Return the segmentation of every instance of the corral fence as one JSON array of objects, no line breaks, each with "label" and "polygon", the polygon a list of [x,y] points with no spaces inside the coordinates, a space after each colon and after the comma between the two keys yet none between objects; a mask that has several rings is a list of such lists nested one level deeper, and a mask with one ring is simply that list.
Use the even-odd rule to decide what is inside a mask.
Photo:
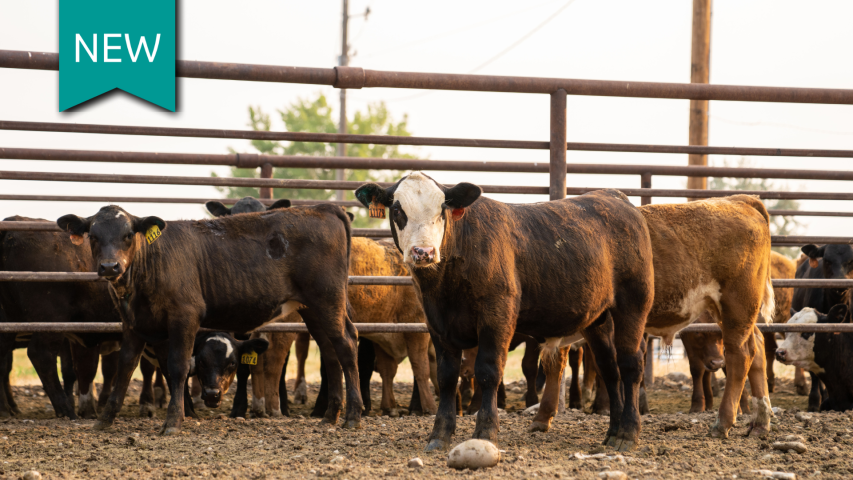
[{"label": "corral fence", "polygon": [[[853,192],[742,191],[667,189],[652,189],[653,176],[723,177],[853,181],[853,171],[690,166],[567,164],[566,151],[685,154],[708,154],[793,157],[853,158],[853,150],[724,147],[567,142],[567,95],[727,101],[835,104],[853,105],[853,90],[614,81],[377,71],[355,67],[311,68],[190,61],[177,61],[178,77],[190,78],[325,85],[343,89],[390,88],[541,94],[550,96],[550,141],[532,141],[286,132],[76,124],[0,120],[0,130],[310,142],[550,150],[549,163],[292,156],[253,154],[199,154],[19,148],[0,148],[0,159],[226,166],[260,169],[262,178],[233,178],[0,171],[0,180],[15,180],[209,186],[259,188],[262,203],[272,204],[272,188],[353,190],[362,183],[349,181],[273,179],[274,167],[535,173],[550,173],[550,186],[481,185],[485,193],[512,194],[548,194],[552,200],[597,190],[604,187],[566,187],[566,174],[611,174],[640,176],[640,188],[619,189],[630,197],[639,197],[642,205],[651,203],[651,197],[704,198],[750,193],[764,199],[853,200]],[[34,195],[0,194],[0,200],[97,202],[102,203],[202,203],[210,199],[147,197]],[[0,331],[33,332],[121,332],[121,323],[0,323]],[[57,53],[0,50],[0,68],[11,68],[56,71],[60,67]],[[62,282],[69,281],[101,281],[95,273],[41,272],[0,272],[0,281]],[[853,244],[853,237],[803,236],[772,236],[773,246],[797,246],[807,244]],[[758,325],[763,332],[853,332],[852,324],[796,325]],[[853,288],[853,280],[783,280],[773,280],[774,287]],[[360,332],[428,332],[423,324],[356,324]],[[350,285],[412,285],[411,277],[350,277]],[[55,224],[40,222],[0,222],[0,230],[60,231]],[[770,210],[770,215],[853,217],[853,212]],[[259,331],[307,332],[303,324],[275,324],[262,327]],[[388,237],[390,229],[353,229],[356,236]],[[689,325],[683,332],[720,331],[716,324]],[[291,199],[294,205],[316,204],[316,200]],[[362,207],[358,202],[329,202],[346,207]],[[237,199],[220,199],[228,205]]]}]

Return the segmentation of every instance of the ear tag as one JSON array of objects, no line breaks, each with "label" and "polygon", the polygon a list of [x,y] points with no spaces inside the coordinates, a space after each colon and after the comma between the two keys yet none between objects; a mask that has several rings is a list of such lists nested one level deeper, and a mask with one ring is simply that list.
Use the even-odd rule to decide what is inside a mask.
[{"label": "ear tag", "polygon": [[812,259],[814,258],[809,257],[809,263],[810,267],[814,269],[818,268],[819,262],[817,259]]},{"label": "ear tag", "polygon": [[77,245],[82,245],[84,241],[84,236],[73,234],[71,234],[70,237],[72,244]]},{"label": "ear tag", "polygon": [[252,350],[250,353],[246,353],[241,356],[241,363],[248,365],[257,365],[258,358],[258,354]]},{"label": "ear tag", "polygon": [[455,208],[451,210],[452,218],[452,220],[456,221],[461,219],[464,215],[464,208]]},{"label": "ear tag", "polygon": [[157,225],[153,225],[153,226],[149,228],[145,235],[148,244],[151,244],[161,236],[161,231]]},{"label": "ear tag", "polygon": [[386,218],[385,209],[384,205],[382,205],[375,201],[373,201],[369,207],[369,218],[375,218],[382,219]]}]

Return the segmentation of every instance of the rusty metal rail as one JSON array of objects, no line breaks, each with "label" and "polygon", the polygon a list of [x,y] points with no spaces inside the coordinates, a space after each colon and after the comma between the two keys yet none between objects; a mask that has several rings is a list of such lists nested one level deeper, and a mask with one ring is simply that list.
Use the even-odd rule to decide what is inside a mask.
[{"label": "rusty metal rail", "polygon": [[[112,174],[0,171],[0,180],[64,181],[71,182],[154,184],[213,186],[227,186],[333,190],[337,189],[354,190],[364,183],[356,181],[340,181],[215,177],[156,176]],[[629,196],[682,197],[693,198],[720,197],[738,194],[752,194],[764,199],[805,199],[828,200],[853,200],[853,193],[841,192],[794,192],[772,191],[722,190],[647,189],[624,189],[618,189]],[[523,194],[549,194],[549,187],[525,186],[480,185],[485,193]],[[602,187],[570,187],[566,189],[568,195],[579,195],[604,188]],[[383,186],[390,186],[394,183],[378,182]]]},{"label": "rusty metal rail", "polygon": [[[530,173],[548,173],[550,165],[546,162],[526,162],[435,160],[388,158],[291,156],[258,154],[194,154],[159,152],[134,152],[83,150],[16,148],[0,148],[0,159],[134,163],[231,166],[241,168],[257,168],[267,164],[276,167],[340,169],[369,169]],[[570,163],[566,167],[567,174],[604,174],[625,175],[694,176],[797,179],[808,180],[853,180],[853,170],[829,171],[805,169],[784,169],[733,167],[596,164],[595,164]]]},{"label": "rusty metal rail", "polygon": [[[506,76],[401,72],[369,70],[358,67],[313,68],[259,65],[178,60],[175,65],[178,77],[323,85],[349,89],[372,88],[390,88],[547,94],[563,89],[570,95],[681,99],[698,100],[837,104],[853,104],[853,90],[817,88],[800,88],[615,81]],[[0,68],[11,68],[45,70],[59,70],[58,53],[0,50]]]},{"label": "rusty metal rail", "polygon": [[[0,121],[0,130],[9,130],[70,133],[157,136],[282,141],[394,145],[463,147],[548,150],[551,146],[549,141],[530,141],[401,136],[295,132],[280,132],[245,130],[127,126],[44,122]],[[853,158],[853,150],[769,148],[666,145],[593,143],[587,142],[567,142],[567,149],[575,151],[724,155],[734,155],[796,157]]]},{"label": "rusty metal rail", "polygon": [[[26,272],[0,271],[0,281],[41,282],[65,282],[78,281],[87,282],[104,281],[105,279],[92,272]],[[826,288],[853,288],[853,280],[849,279],[835,280],[793,279],[773,279],[772,283],[774,287]],[[349,285],[390,285],[395,286],[412,285],[412,277],[404,276],[349,276]]]},{"label": "rusty metal rail", "polygon": [[[0,323],[0,332],[33,333],[60,333],[64,332],[85,333],[122,333],[122,323],[57,323]],[[758,329],[764,333],[799,332],[853,332],[853,324],[757,324]],[[358,333],[428,333],[427,325],[421,324],[354,323]],[[308,333],[307,327],[301,323],[275,323],[260,327],[254,332],[281,332]],[[692,324],[683,329],[678,333],[711,333],[720,332],[720,327],[715,324]],[[206,332],[211,329],[201,329]]]}]

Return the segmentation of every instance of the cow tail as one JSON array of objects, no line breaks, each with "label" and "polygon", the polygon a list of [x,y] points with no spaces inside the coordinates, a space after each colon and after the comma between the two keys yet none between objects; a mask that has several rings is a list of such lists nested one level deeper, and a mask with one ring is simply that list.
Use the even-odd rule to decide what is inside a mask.
[{"label": "cow tail", "polygon": [[[334,208],[335,213],[339,219],[343,222],[346,231],[347,253],[346,258],[347,270],[349,270],[351,255],[352,232],[351,221],[349,217],[343,208]],[[347,331],[353,338],[358,339],[358,334],[353,324],[356,320],[354,310],[347,297],[346,306],[346,310],[347,322],[346,327]]]},{"label": "cow tail", "polygon": [[772,284],[771,271],[768,258],[768,264],[763,297],[760,313],[760,322],[762,319],[765,324],[773,323],[776,308],[775,301],[775,293]]}]

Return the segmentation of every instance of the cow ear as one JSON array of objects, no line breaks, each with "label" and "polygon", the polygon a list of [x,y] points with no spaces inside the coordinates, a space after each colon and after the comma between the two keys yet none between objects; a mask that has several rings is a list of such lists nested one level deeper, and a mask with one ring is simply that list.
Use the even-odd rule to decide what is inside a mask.
[{"label": "cow ear", "polygon": [[266,339],[260,338],[256,338],[245,341],[238,343],[238,350],[241,355],[247,353],[254,352],[259,355],[264,353],[269,347],[269,343]]},{"label": "cow ear", "polygon": [[226,216],[231,214],[231,209],[226,207],[223,203],[216,201],[208,201],[205,205],[209,212],[216,217]]},{"label": "cow ear", "polygon": [[827,315],[827,323],[843,323],[847,314],[848,310],[847,305],[843,304],[837,304],[830,309]]},{"label": "cow ear", "polygon": [[371,203],[377,202],[389,208],[393,202],[393,197],[383,188],[377,184],[373,183],[369,183],[358,188],[355,192],[355,196],[360,203],[366,207],[369,207]]},{"label": "cow ear", "polygon": [[77,235],[82,236],[83,234],[88,232],[91,224],[91,217],[87,218],[84,218],[71,214],[60,217],[57,221],[57,224],[62,230],[70,233],[73,235]]},{"label": "cow ear", "polygon": [[793,308],[790,308],[789,314],[789,318],[794,316],[797,312],[798,311]]},{"label": "cow ear", "polygon": [[452,209],[463,209],[474,203],[482,194],[482,190],[479,186],[466,182],[462,182],[445,191],[445,205]]},{"label": "cow ear", "polygon": [[157,226],[162,232],[166,226],[166,222],[160,218],[155,216],[149,216],[140,218],[136,217],[133,223],[133,231],[137,233],[141,233],[145,234],[148,230],[154,226]]},{"label": "cow ear", "polygon": [[801,250],[804,253],[811,259],[816,260],[824,256],[826,246],[817,247],[816,245],[810,244],[802,247]]},{"label": "cow ear", "polygon": [[288,199],[282,199],[277,201],[269,207],[266,209],[269,210],[288,208],[291,207],[292,202]]},{"label": "cow ear", "polygon": [[354,221],[354,214],[350,212],[345,212],[348,217],[349,217],[350,221],[350,222]]}]

